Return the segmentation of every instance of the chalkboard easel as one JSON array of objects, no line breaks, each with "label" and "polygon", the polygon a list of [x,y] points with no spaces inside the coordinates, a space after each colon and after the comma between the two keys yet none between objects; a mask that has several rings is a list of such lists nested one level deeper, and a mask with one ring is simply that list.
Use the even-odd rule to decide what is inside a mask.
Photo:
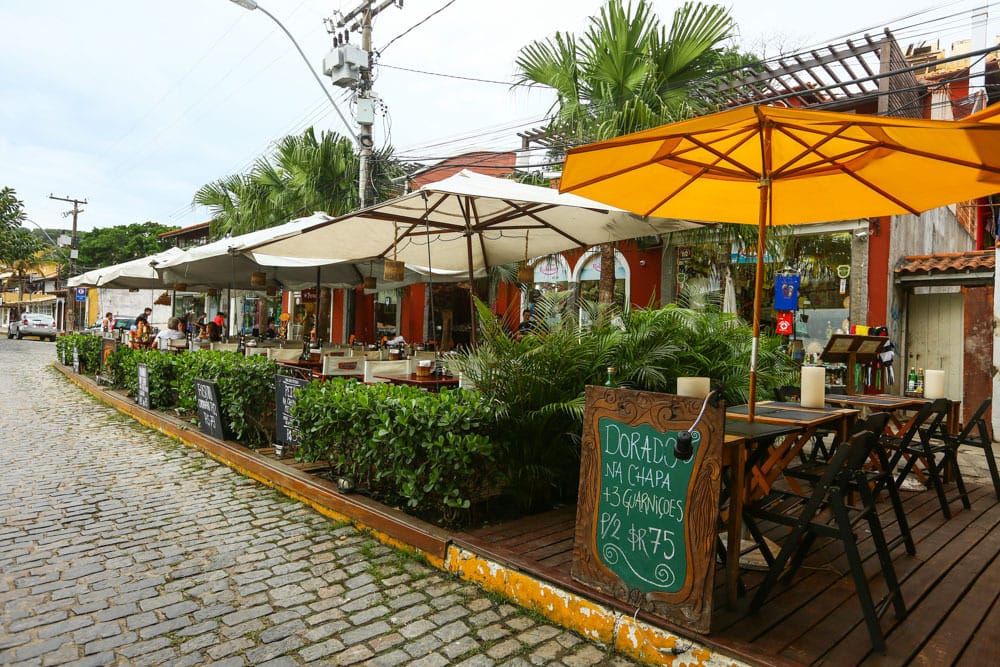
[{"label": "chalkboard easel", "polygon": [[220,408],[218,385],[213,381],[201,379],[194,379],[197,399],[197,414],[199,429],[202,433],[221,440],[225,438],[225,430]]},{"label": "chalkboard easel", "polygon": [[576,579],[631,606],[704,634],[710,630],[713,596],[722,449],[724,441],[724,408],[708,406],[692,435],[693,453],[689,458],[677,457],[678,432],[690,430],[702,407],[702,400],[667,394],[587,386],[581,459],[581,474],[571,575]]},{"label": "chalkboard easel", "polygon": [[151,409],[151,403],[148,368],[146,364],[137,364],[137,374],[138,378],[136,402],[142,407],[146,409]]},{"label": "chalkboard easel", "polygon": [[296,398],[295,391],[308,385],[311,381],[301,378],[277,374],[275,380],[275,399],[276,411],[275,450],[278,457],[282,457],[286,452],[286,447],[290,452],[297,447],[300,441],[300,436],[291,414],[291,410],[295,403]]}]

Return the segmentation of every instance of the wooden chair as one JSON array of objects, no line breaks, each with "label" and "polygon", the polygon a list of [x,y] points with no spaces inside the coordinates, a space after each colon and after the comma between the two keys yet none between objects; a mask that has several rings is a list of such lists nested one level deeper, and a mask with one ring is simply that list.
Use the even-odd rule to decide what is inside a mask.
[{"label": "wooden chair", "polygon": [[323,365],[320,373],[314,373],[314,377],[325,379],[331,377],[356,377],[363,376],[364,370],[364,361],[357,359],[351,359],[341,356],[327,355],[323,357]]},{"label": "wooden chair", "polygon": [[369,384],[387,382],[389,381],[375,376],[382,375],[405,375],[414,372],[410,367],[410,360],[383,361],[367,360],[364,363],[364,382]]},{"label": "wooden chair", "polygon": [[245,356],[249,357],[254,356],[268,356],[268,349],[261,347],[245,347]]},{"label": "wooden chair", "polygon": [[[851,430],[851,435],[867,430],[877,435],[871,442],[873,446],[868,454],[869,467],[863,467],[851,482],[851,496],[860,495],[860,489],[853,487],[857,483],[863,481],[869,489],[883,488],[887,490],[900,533],[898,537],[888,543],[890,549],[900,543],[904,543],[907,554],[914,555],[916,551],[909,525],[898,490],[894,484],[886,453],[880,442],[890,417],[888,412],[872,413],[868,418],[858,421]],[[823,478],[829,468],[829,462],[811,461],[802,465],[786,469],[784,473],[786,477],[807,482],[813,487]]]},{"label": "wooden chair", "polygon": [[979,448],[983,450],[986,461],[992,480],[997,499],[1000,500],[1000,475],[992,445],[992,431],[985,417],[991,405],[991,398],[986,398],[978,408],[955,439],[957,447],[966,446]]},{"label": "wooden chair", "polygon": [[267,348],[267,354],[268,358],[277,362],[284,361],[294,361],[298,360],[301,354],[301,345],[298,349],[286,348]]},{"label": "wooden chair", "polygon": [[211,350],[216,351],[226,351],[233,352],[237,351],[238,345],[237,343],[229,343],[211,342]]},{"label": "wooden chair", "polygon": [[[945,398],[939,398],[925,405],[922,409],[927,408],[926,418],[917,427],[917,434],[908,441],[906,445],[900,447],[890,463],[894,467],[900,460],[904,460],[904,464],[897,475],[895,483],[898,488],[909,473],[917,470],[916,465],[921,463],[920,471],[925,479],[924,484],[935,491],[945,518],[951,519],[950,503],[959,499],[966,510],[971,508],[969,497],[957,460],[957,440],[947,432],[946,424],[951,402]],[[950,469],[954,477],[958,494],[950,498],[945,494],[944,483],[946,472]]]},{"label": "wooden chair", "polygon": [[[789,581],[801,564],[817,536],[838,539],[843,545],[871,641],[875,650],[885,653],[885,641],[878,618],[891,603],[899,619],[907,613],[879,518],[875,500],[867,482],[861,475],[869,452],[877,446],[875,433],[866,430],[855,434],[846,442],[836,448],[825,472],[809,497],[776,490],[765,499],[745,508],[744,517],[769,521],[790,527],[791,531],[782,543],[780,552],[770,565],[767,575],[751,601],[749,609],[753,612],[760,610],[778,580]],[[868,525],[888,591],[886,598],[876,605],[873,599],[858,548],[854,526],[863,521]],[[850,507],[845,500],[855,487],[861,498],[861,507]],[[762,538],[759,542],[762,552],[768,548]]]}]

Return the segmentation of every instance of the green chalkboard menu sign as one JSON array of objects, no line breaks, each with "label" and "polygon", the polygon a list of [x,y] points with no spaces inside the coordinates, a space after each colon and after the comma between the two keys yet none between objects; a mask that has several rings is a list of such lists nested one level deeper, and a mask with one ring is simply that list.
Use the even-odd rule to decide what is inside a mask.
[{"label": "green chalkboard menu sign", "polygon": [[722,450],[724,439],[724,406],[707,406],[696,428],[691,431],[691,452],[677,451],[678,433],[689,430],[702,408],[702,400],[659,393],[600,387],[587,387],[579,493],[572,577],[648,612],[702,633],[710,631]]}]

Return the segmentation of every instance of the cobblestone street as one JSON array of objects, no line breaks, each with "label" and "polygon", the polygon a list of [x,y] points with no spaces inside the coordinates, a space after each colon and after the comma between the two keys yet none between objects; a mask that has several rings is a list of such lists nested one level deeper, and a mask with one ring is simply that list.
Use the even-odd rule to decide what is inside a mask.
[{"label": "cobblestone street", "polygon": [[51,342],[0,340],[0,423],[4,437],[0,460],[0,665],[188,665],[413,664],[417,665],[634,664],[590,642],[386,546],[349,525],[339,525],[312,510],[234,472],[207,457],[138,424],[89,397],[48,367],[56,350]]}]

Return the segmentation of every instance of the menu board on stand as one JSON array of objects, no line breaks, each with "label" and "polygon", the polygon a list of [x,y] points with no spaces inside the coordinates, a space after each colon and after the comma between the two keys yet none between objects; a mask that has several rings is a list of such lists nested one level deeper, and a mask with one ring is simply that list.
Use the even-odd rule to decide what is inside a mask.
[{"label": "menu board on stand", "polygon": [[295,391],[307,386],[310,381],[302,378],[277,374],[275,380],[276,429],[275,434],[275,454],[280,458],[297,447],[300,441],[300,435],[290,411],[296,402]]},{"label": "menu board on stand", "polygon": [[[722,447],[724,443],[724,407],[703,404],[703,399],[606,387],[587,386],[581,460],[581,475],[571,576],[632,606],[698,632],[709,632],[712,614]],[[691,434],[691,449],[677,448],[680,433]]]},{"label": "menu board on stand", "polygon": [[858,394],[860,387],[857,378],[859,364],[866,366],[873,364],[879,357],[880,353],[888,338],[879,336],[870,336],[839,334],[833,334],[820,356],[820,360],[825,363],[845,363],[845,382],[847,394]]}]

